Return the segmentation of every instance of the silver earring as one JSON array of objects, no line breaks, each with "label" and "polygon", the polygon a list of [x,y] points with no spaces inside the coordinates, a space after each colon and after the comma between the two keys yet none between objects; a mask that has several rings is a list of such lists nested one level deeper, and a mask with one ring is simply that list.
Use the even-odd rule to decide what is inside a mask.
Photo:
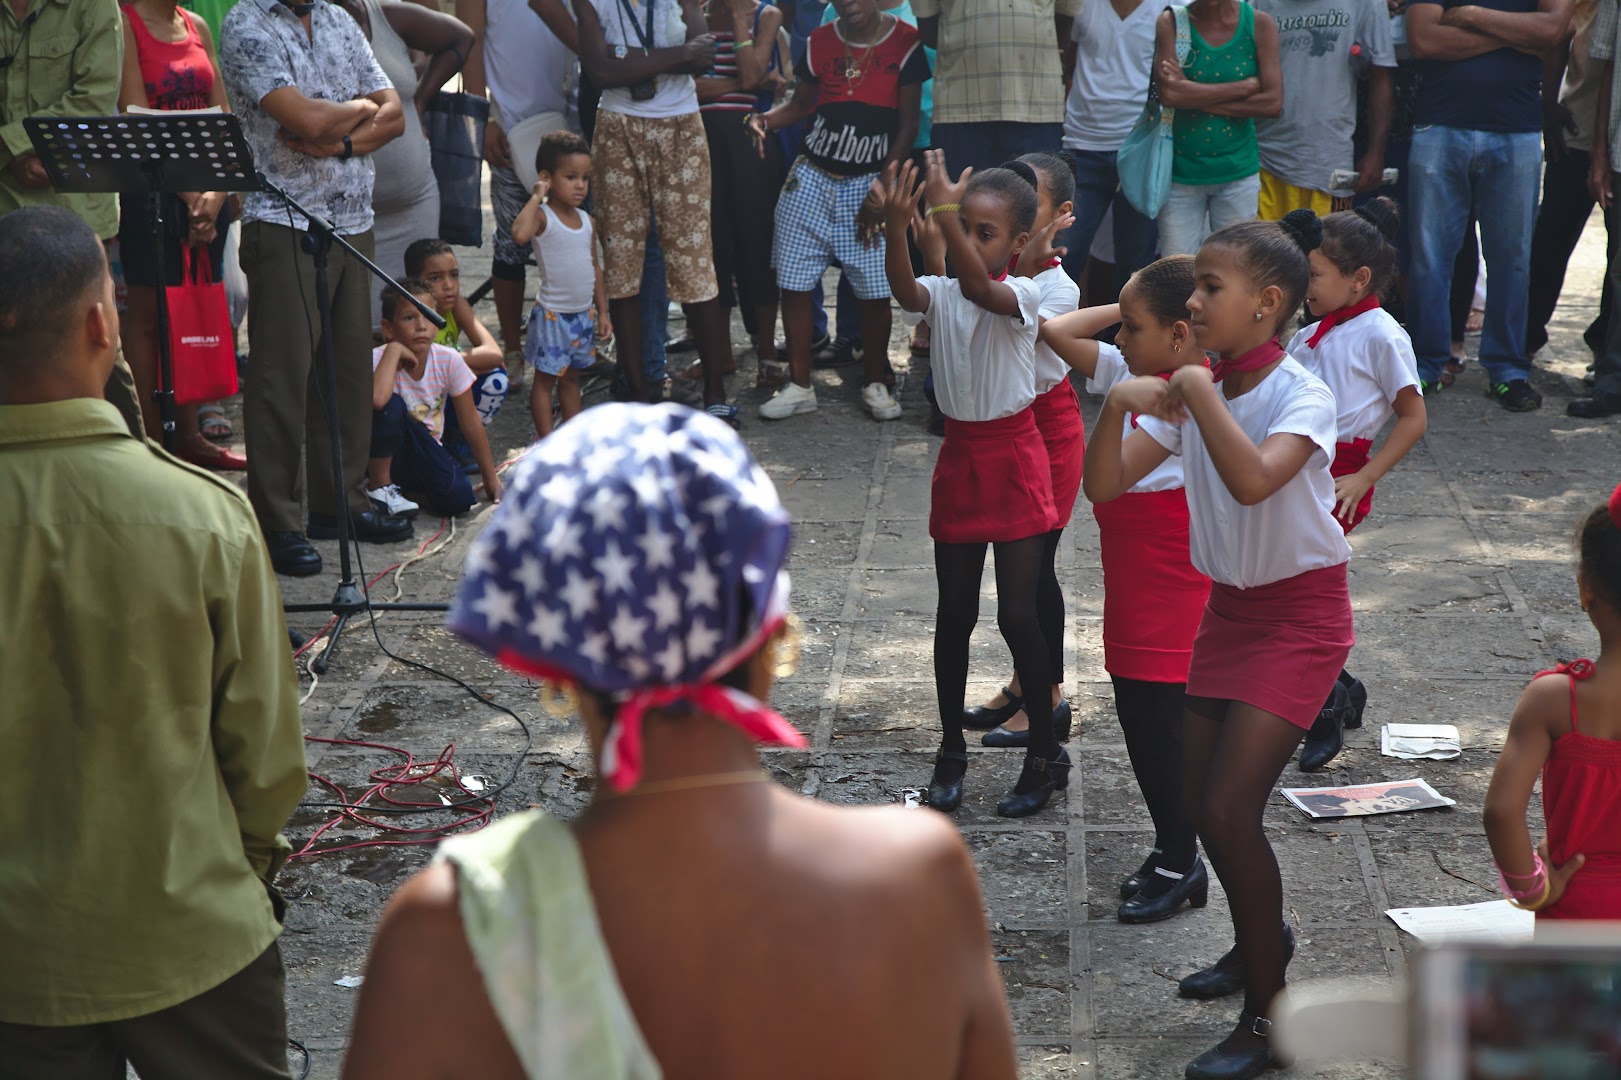
[{"label": "silver earring", "polygon": [[1255,321],[1261,321],[1263,317],[1262,312],[1258,311],[1254,315]]}]

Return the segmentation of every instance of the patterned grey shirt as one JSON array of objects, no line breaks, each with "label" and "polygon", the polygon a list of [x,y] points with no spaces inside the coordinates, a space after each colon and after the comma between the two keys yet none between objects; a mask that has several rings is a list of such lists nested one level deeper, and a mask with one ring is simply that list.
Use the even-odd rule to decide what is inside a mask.
[{"label": "patterned grey shirt", "polygon": [[[358,156],[346,161],[338,157],[314,158],[289,148],[277,138],[281,125],[260,106],[263,99],[278,88],[295,87],[308,98],[344,102],[392,88],[354,18],[323,0],[317,0],[311,19],[313,41],[294,14],[279,0],[241,0],[227,15],[222,26],[219,53],[229,95],[252,149],[257,168],[294,199],[330,221],[341,235],[355,235],[371,229],[374,170],[370,157]],[[243,219],[308,229],[308,221],[272,194],[255,192],[245,198]]]}]

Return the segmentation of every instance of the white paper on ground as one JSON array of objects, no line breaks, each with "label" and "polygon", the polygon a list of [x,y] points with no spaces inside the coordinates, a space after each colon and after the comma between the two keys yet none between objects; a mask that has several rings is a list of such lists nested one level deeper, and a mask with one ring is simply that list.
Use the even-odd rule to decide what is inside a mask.
[{"label": "white paper on ground", "polygon": [[358,975],[350,975],[334,980],[334,985],[346,988],[358,988],[364,983],[364,976]]},{"label": "white paper on ground", "polygon": [[1454,806],[1456,801],[1442,795],[1420,777],[1410,779],[1365,785],[1330,788],[1285,788],[1281,792],[1291,804],[1313,818],[1343,818]]},{"label": "white paper on ground", "polygon": [[1457,727],[1450,725],[1389,724],[1382,727],[1381,754],[1395,758],[1413,760],[1451,760],[1461,756],[1461,739]]},{"label": "white paper on ground", "polygon": [[1530,941],[1533,935],[1535,924],[1534,913],[1513,907],[1506,899],[1466,905],[1392,909],[1384,913],[1403,930],[1424,942],[1467,940],[1481,940],[1508,943]]}]

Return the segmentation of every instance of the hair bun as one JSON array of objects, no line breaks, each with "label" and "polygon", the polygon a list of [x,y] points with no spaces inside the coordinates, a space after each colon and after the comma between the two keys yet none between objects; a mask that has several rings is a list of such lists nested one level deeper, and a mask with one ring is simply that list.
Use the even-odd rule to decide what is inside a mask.
[{"label": "hair bun", "polygon": [[1076,154],[1070,148],[1061,148],[1056,155],[1067,167],[1074,180],[1079,180],[1080,165]]},{"label": "hair bun", "polygon": [[1014,173],[1023,179],[1039,191],[1040,186],[1038,174],[1032,166],[1023,160],[1014,159],[1004,163],[999,167]]},{"label": "hair bun", "polygon": [[1392,244],[1397,242],[1399,227],[1401,218],[1400,211],[1396,203],[1388,197],[1381,196],[1356,209],[1356,214],[1374,225],[1385,239]]},{"label": "hair bun", "polygon": [[1314,212],[1308,209],[1301,209],[1289,212],[1279,223],[1282,230],[1296,242],[1303,251],[1308,253],[1321,247],[1323,239],[1323,228],[1321,220]]}]

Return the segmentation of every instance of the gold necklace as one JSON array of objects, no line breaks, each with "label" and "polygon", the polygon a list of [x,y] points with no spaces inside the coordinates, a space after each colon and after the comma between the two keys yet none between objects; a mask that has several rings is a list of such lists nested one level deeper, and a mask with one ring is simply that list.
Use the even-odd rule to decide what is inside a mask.
[{"label": "gold necklace", "polygon": [[860,64],[856,63],[852,49],[852,43],[840,32],[839,37],[846,56],[846,96],[852,96],[867,76],[872,46],[885,36],[885,19],[894,19],[894,16],[880,12],[879,31],[873,41],[856,44],[864,51]]},{"label": "gold necklace", "polygon": [[766,781],[770,776],[762,769],[695,775],[642,783],[619,795],[625,797],[705,788],[738,785]]}]

